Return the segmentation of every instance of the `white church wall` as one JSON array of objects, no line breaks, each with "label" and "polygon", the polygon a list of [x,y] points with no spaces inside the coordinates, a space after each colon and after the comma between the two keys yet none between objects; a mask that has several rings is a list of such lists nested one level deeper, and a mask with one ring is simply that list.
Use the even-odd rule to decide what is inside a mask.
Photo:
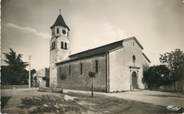
[{"label": "white church wall", "polygon": [[[136,71],[138,76],[138,81],[137,79],[138,85],[138,87],[142,89],[144,88],[144,86],[142,82],[143,73],[143,65],[147,64],[147,62],[143,55],[142,54],[142,50],[138,44],[136,43],[134,39],[132,39],[123,42],[123,48],[117,49],[119,50],[111,51],[109,54],[109,65],[110,69],[109,73],[110,85],[110,92],[117,91],[123,91],[130,90],[131,80],[131,76],[133,71]],[[135,69],[130,71],[130,66],[134,66],[133,60],[132,57],[134,54],[136,58],[135,65],[136,66],[141,68],[139,70]]]},{"label": "white church wall", "polygon": [[[132,56],[135,55],[136,59],[135,62],[135,66],[139,67],[140,68],[137,73],[138,77],[138,85],[140,89],[143,89],[144,88],[144,84],[142,83],[143,73],[143,66],[145,65],[149,65],[149,63],[145,58],[142,53],[143,53],[141,48],[138,44],[134,39],[127,41],[126,40],[123,44],[124,46],[124,50],[126,50],[128,54],[123,55],[126,56],[123,58],[126,58],[126,61],[129,61],[128,64],[126,64],[127,67],[131,66],[129,65],[134,66],[133,60]],[[129,74],[130,77],[133,74]]]},{"label": "white church wall", "polygon": [[124,53],[123,48],[116,50],[109,53],[109,72],[110,92],[116,91],[129,90],[129,84],[130,86],[129,77],[127,76],[128,74],[128,72],[126,72],[126,67],[124,67],[124,59],[123,57]]}]

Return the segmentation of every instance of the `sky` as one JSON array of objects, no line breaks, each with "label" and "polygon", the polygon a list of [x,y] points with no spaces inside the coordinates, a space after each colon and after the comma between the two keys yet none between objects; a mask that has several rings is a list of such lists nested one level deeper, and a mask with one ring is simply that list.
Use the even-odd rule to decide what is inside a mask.
[{"label": "sky", "polygon": [[[59,9],[61,9],[61,13],[66,23],[70,27],[71,52],[73,54],[85,50],[93,48],[116,41],[124,39],[128,37],[135,36],[144,48],[143,52],[147,55],[150,60],[152,65],[160,64],[159,61],[160,54],[179,48],[184,52],[184,1],[180,0],[2,0],[1,12],[1,45],[2,53],[7,53],[11,47],[13,49],[18,53],[22,53],[24,61],[28,61],[28,56],[31,55],[32,59],[31,63],[33,68],[38,69],[49,67],[49,43],[51,36],[50,26],[54,23],[59,13]],[[2,54],[2,65],[3,63],[4,56]]]}]

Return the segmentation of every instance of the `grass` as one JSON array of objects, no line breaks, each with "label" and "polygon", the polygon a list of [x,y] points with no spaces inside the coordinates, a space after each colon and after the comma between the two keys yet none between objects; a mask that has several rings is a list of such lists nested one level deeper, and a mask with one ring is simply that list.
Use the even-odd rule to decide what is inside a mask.
[{"label": "grass", "polygon": [[28,112],[31,113],[37,113],[41,114],[46,112],[50,112],[55,113],[63,114],[67,112],[72,111],[76,113],[80,113],[82,111],[80,110],[85,111],[85,109],[74,101],[65,101],[64,99],[64,95],[59,96],[49,95],[44,95],[40,96],[34,96],[30,98],[26,98],[22,99],[21,105],[18,107],[23,108],[29,109],[28,110]]},{"label": "grass", "polygon": [[1,96],[1,108],[3,109],[7,103],[8,101],[11,97],[9,96]]},{"label": "grass", "polygon": [[137,102],[129,100],[120,99],[112,97],[105,96],[99,95],[95,95],[95,97],[91,97],[91,96],[87,94],[71,93],[72,92],[66,94],[68,95],[76,98],[73,100],[67,100],[69,101],[64,100],[64,94],[60,94],[59,96],[51,95],[34,96],[32,97],[23,98],[21,104],[20,108],[22,108],[27,109],[29,113],[43,114],[44,113],[49,112],[47,113],[66,114],[70,114],[72,111],[75,114],[85,114],[88,112],[92,113],[109,114],[120,114],[124,113],[133,114],[146,114],[151,113],[156,114],[160,114],[171,113],[163,107],[149,104]]}]

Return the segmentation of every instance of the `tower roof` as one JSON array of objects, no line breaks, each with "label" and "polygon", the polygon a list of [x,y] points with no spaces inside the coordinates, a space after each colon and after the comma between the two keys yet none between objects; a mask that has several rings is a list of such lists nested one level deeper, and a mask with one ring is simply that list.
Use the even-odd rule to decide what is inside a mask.
[{"label": "tower roof", "polygon": [[70,30],[68,26],[66,24],[61,14],[57,17],[57,18],[54,24],[50,27],[51,29],[56,26],[61,26],[65,27],[69,30]]}]

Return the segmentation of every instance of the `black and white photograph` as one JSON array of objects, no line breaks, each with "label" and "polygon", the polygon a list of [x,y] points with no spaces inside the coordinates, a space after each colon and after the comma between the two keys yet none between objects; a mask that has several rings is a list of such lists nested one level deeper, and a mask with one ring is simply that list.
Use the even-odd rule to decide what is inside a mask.
[{"label": "black and white photograph", "polygon": [[0,44],[1,50],[1,67],[0,71],[1,81],[1,109],[0,114],[184,114],[184,0],[1,0],[1,40]]}]

